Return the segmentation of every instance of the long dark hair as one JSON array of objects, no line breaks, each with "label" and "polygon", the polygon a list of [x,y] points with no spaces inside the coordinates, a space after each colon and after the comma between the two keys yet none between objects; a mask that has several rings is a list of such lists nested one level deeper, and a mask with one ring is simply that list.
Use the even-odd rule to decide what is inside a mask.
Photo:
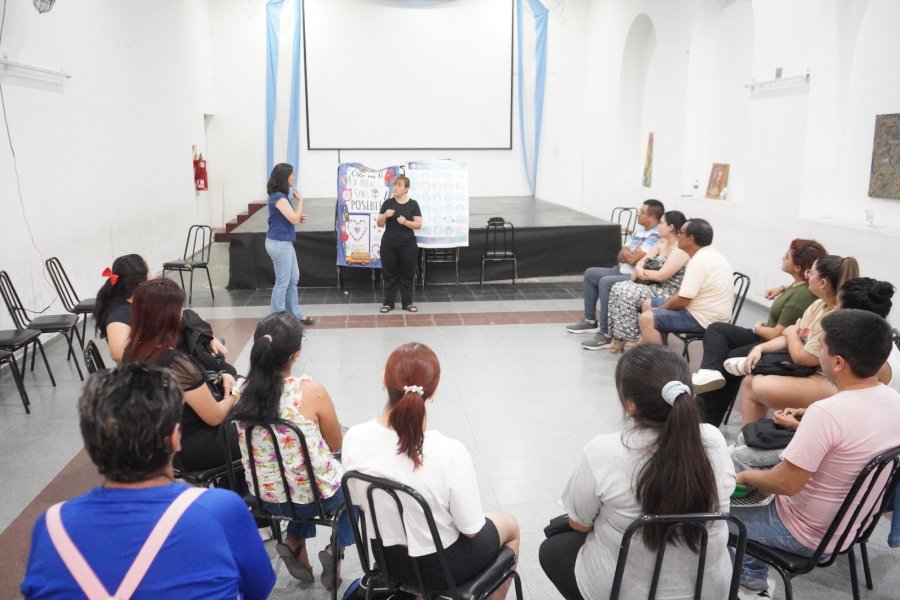
[{"label": "long dark hair", "polygon": [[116,305],[124,302],[132,296],[137,287],[147,279],[148,269],[146,261],[139,254],[129,254],[117,258],[113,263],[111,269],[113,275],[117,276],[114,284],[113,277],[108,278],[97,293],[95,309],[93,313],[96,331],[101,338],[106,338],[105,319],[111,309]]},{"label": "long dark hair", "polygon": [[[412,460],[415,468],[421,466],[424,440],[425,400],[431,398],[437,388],[440,378],[440,365],[436,355],[431,348],[423,344],[414,342],[405,344],[394,350],[388,358],[384,373],[384,381],[388,394],[390,411],[388,419],[390,425],[399,436],[397,454],[405,455]],[[405,390],[412,386],[420,386],[423,391]]]},{"label": "long dark hair", "polygon": [[[682,393],[671,406],[662,396],[662,388],[671,381],[680,381],[690,388],[691,376],[688,363],[671,349],[660,345],[640,345],[625,353],[616,365],[615,380],[621,403],[632,402],[636,408],[633,417],[637,427],[651,429],[658,432],[648,459],[637,475],[635,494],[645,514],[680,514],[694,512],[710,512],[718,510],[718,496],[714,472],[706,453],[701,434],[701,415],[692,393]],[[676,544],[683,542],[694,552],[698,552],[701,539],[701,531],[693,527],[679,529],[667,539],[664,525],[644,527],[643,540],[652,552],[669,542]]]},{"label": "long dark hair", "polygon": [[299,320],[293,315],[287,312],[279,312],[266,317],[259,322],[254,332],[247,383],[233,409],[233,418],[240,421],[268,421],[279,418],[281,396],[283,389],[283,369],[294,353],[300,351],[303,334],[303,328]]},{"label": "long dark hair", "polygon": [[126,354],[127,362],[142,362],[157,363],[164,353],[175,347],[178,336],[181,330],[182,309],[186,293],[173,281],[166,278],[155,278],[145,282],[138,287],[134,294],[132,305],[132,326],[130,340]]},{"label": "long dark hair", "polygon": [[278,191],[288,196],[289,190],[289,180],[290,176],[294,171],[294,167],[287,163],[279,163],[274,166],[267,184],[267,192],[270,196]]}]

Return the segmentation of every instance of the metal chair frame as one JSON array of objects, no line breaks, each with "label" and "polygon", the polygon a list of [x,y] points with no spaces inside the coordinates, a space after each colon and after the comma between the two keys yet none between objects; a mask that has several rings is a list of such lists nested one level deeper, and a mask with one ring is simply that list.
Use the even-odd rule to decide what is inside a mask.
[{"label": "metal chair frame", "polygon": [[459,283],[459,267],[460,247],[452,248],[424,248],[422,253],[421,272],[422,287],[424,289],[426,282],[426,271],[428,263],[443,263],[447,264],[452,263],[455,269],[455,282],[458,289]]},{"label": "metal chair frame", "polygon": [[[332,512],[326,511],[322,504],[322,499],[317,486],[315,472],[310,460],[308,446],[303,433],[294,423],[281,419],[275,419],[271,421],[253,421],[243,422],[248,460],[253,488],[256,492],[251,510],[255,517],[271,520],[273,537],[280,543],[284,543],[280,522],[310,523],[332,528],[330,539],[332,549],[336,554],[338,546],[338,523],[345,509],[343,504]],[[291,507],[292,515],[288,516],[270,512],[265,508],[258,492],[260,488],[253,450],[253,432],[258,429],[267,431],[270,436],[281,476],[282,488],[287,502]],[[303,454],[308,481],[316,511],[316,515],[312,517],[293,517],[295,503],[291,495],[281,449],[275,430],[276,427],[288,429],[296,436]],[[226,453],[231,464],[230,474],[233,482],[237,480],[236,466],[243,470],[241,459],[232,459],[230,446],[226,443]],[[334,582],[338,581],[338,570],[340,561],[334,560],[333,574]],[[331,592],[332,599],[336,600],[339,585],[335,584]],[[229,423],[237,424],[236,420]]]},{"label": "metal chair frame", "polygon": [[26,414],[30,414],[30,402],[26,391],[24,385],[21,372],[19,370],[13,353],[6,350],[0,350],[0,365],[5,364],[9,364],[11,372],[22,402],[26,412]]},{"label": "metal chair frame", "polygon": [[638,209],[634,207],[615,207],[612,211],[610,221],[616,223],[620,226],[620,230],[622,238],[622,246],[626,245],[628,237],[632,236],[637,221]]},{"label": "metal chair frame", "polygon": [[[78,317],[70,314],[64,315],[43,315],[33,320],[29,317],[13,284],[9,275],[6,271],[0,271],[0,294],[15,325],[18,330],[32,329],[42,334],[60,333],[64,335],[68,346],[67,360],[71,359],[74,363],[80,379],[84,379],[77,356],[73,348],[73,340],[77,335],[77,327]],[[46,359],[42,345],[38,342],[46,364]],[[57,385],[47,365],[53,385]],[[34,354],[32,354],[32,372],[34,367]]]},{"label": "metal chair frame", "polygon": [[[206,271],[212,297],[214,301],[214,292],[208,265],[210,257],[212,240],[212,231],[209,225],[192,225],[189,229],[182,261],[170,261],[163,264],[163,277],[170,271],[177,271],[181,281],[181,285],[184,290],[183,272],[190,272],[190,279],[188,298],[188,305],[192,303],[193,276],[195,270],[201,269]],[[199,253],[199,259],[194,259]]]},{"label": "metal chair frame", "polygon": [[738,600],[737,596],[742,568],[742,563],[747,537],[746,527],[737,517],[724,513],[690,513],[678,515],[645,515],[635,520],[624,532],[620,548],[609,600],[618,600],[630,547],[634,534],[646,526],[652,524],[666,524],[665,537],[667,544],[661,547],[657,554],[647,600],[655,600],[657,588],[664,559],[668,541],[678,528],[687,526],[696,527],[702,532],[701,546],[699,550],[694,593],[694,599],[700,600],[702,594],[704,573],[708,542],[708,533],[707,524],[718,521],[725,521],[734,525],[737,530],[735,546],[736,547],[728,598],[730,600]]},{"label": "metal chair frame", "polygon": [[[786,600],[793,600],[791,577],[811,572],[816,568],[824,568],[834,563],[839,555],[844,554],[848,556],[852,592],[854,600],[860,599],[854,547],[859,542],[862,556],[867,588],[873,589],[871,576],[865,544],[877,525],[890,497],[890,492],[900,481],[900,446],[877,455],[864,466],[851,487],[821,541],[811,557],[803,557],[769,547],[751,539],[747,541],[746,552],[774,568],[780,575],[784,583]],[[836,550],[826,558],[822,558],[833,539],[837,539]],[[849,513],[850,517],[842,528],[841,526]],[[786,561],[797,562],[793,566]],[[879,479],[885,479],[880,486]]]},{"label": "metal chair frame", "polygon": [[[425,498],[411,487],[388,479],[371,476],[357,471],[347,471],[342,478],[342,487],[347,508],[362,504],[353,500],[349,483],[354,479],[367,483],[365,513],[371,520],[375,537],[376,564],[372,566],[367,540],[365,519],[352,520],[353,530],[361,565],[369,581],[381,579],[395,591],[402,590],[421,595],[427,599],[473,600],[477,596],[463,596],[459,590],[459,584],[453,580],[440,536],[431,510]],[[404,513],[400,495],[409,496],[423,513],[430,531],[447,587],[443,590],[435,590],[425,586],[417,558],[410,557],[417,580],[415,585],[405,582],[398,583],[391,577],[384,553],[378,518],[378,513],[375,509],[374,496],[375,491],[380,491],[392,498],[405,528]],[[502,548],[494,562],[483,570],[483,574],[504,560],[509,560],[512,567],[504,569],[500,577],[491,583],[488,589],[478,591],[477,599],[487,598],[508,579],[513,579],[518,600],[523,599],[521,580],[516,570],[511,549]],[[365,595],[368,600],[373,586],[369,586]]]},{"label": "metal chair frame", "polygon": [[67,274],[58,258],[53,257],[45,261],[45,267],[49,274],[57,294],[66,310],[80,318],[83,314],[82,330],[80,334],[76,326],[75,331],[81,348],[84,349],[86,337],[86,327],[89,316],[93,314],[95,307],[95,297],[81,301]]},{"label": "metal chair frame", "polygon": [[513,261],[513,285],[517,285],[517,261],[515,251],[515,229],[513,224],[502,217],[492,217],[487,222],[485,233],[484,250],[481,261],[481,277],[480,281],[482,288],[484,284],[485,266],[486,261],[500,262],[505,261]]}]

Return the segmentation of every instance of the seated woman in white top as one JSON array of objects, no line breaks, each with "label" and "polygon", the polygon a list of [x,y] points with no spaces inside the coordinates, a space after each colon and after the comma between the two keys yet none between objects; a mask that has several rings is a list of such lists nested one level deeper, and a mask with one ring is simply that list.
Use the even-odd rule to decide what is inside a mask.
[{"label": "seated woman in white top", "polygon": [[[383,375],[383,383],[388,395],[388,402],[382,414],[374,420],[353,427],[344,435],[343,459],[345,470],[357,470],[369,475],[388,479],[411,486],[426,499],[433,514],[454,580],[461,583],[470,579],[492,562],[504,544],[519,554],[519,531],[515,517],[505,513],[484,514],[471,457],[463,444],[426,426],[426,403],[432,401],[440,379],[440,365],[434,352],[425,344],[409,343],[398,348],[389,356]],[[416,580],[409,556],[418,557],[425,585],[439,589],[446,587],[432,538],[423,515],[409,513],[407,525],[408,539],[398,519],[388,520],[388,515],[393,516],[393,501],[378,493],[375,498],[388,569],[392,577],[413,584]],[[507,581],[491,598],[504,598],[511,581]],[[364,490],[353,486],[351,495],[354,499],[366,497]],[[367,531],[372,537],[373,525],[367,522]]]},{"label": "seated woman in white top", "polygon": [[[541,566],[562,595],[569,600],[605,600],[609,595],[624,530],[643,514],[679,514],[697,512],[727,512],[735,483],[735,473],[722,435],[713,425],[702,424],[699,409],[689,384],[691,377],[687,363],[671,349],[657,345],[641,345],[625,353],[616,367],[615,379],[619,397],[628,418],[624,431],[599,435],[587,444],[562,496],[572,531],[556,534],[542,542],[539,554]],[[670,600],[693,599],[701,532],[693,527],[669,538],[656,597]],[[621,590],[621,599],[646,599],[657,553],[666,542],[662,527],[647,526],[633,538]],[[727,597],[732,571],[731,559],[727,549],[728,531],[724,520],[710,525],[703,583],[703,600],[720,600]]]}]

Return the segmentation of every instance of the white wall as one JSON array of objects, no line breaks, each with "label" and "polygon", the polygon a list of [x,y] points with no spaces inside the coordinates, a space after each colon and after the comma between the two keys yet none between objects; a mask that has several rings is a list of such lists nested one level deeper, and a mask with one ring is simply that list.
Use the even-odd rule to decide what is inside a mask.
[{"label": "white wall", "polygon": [[[212,103],[207,3],[181,0],[134,0],[127,2],[83,1],[58,3],[51,12],[40,16],[29,2],[9,1],[0,52],[11,60],[69,72],[71,80],[45,76],[0,67],[0,72],[15,160],[9,148],[5,131],[0,132],[0,268],[8,271],[27,308],[41,309],[54,302],[49,312],[64,312],[44,271],[43,260],[58,255],[81,296],[93,296],[102,282],[100,271],[118,255],[135,252],[145,255],[154,271],[165,261],[181,254],[188,225],[210,220],[209,197],[194,194],[190,147],[203,141],[203,115]],[[12,327],[5,310],[0,310],[0,328]]]}]

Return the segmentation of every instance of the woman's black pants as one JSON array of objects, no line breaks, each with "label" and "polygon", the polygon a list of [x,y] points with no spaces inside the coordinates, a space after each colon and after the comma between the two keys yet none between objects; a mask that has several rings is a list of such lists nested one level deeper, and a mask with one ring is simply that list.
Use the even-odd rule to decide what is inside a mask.
[{"label": "woman's black pants", "polygon": [[383,243],[381,249],[382,272],[384,287],[384,297],[383,304],[394,308],[397,291],[399,287],[402,307],[406,308],[413,303],[414,281],[418,256],[418,247],[414,241],[410,243],[401,244]]},{"label": "woman's black pants", "polygon": [[698,397],[706,422],[719,427],[731,403],[735,398],[740,389],[742,378],[727,373],[722,366],[727,358],[747,356],[752,348],[764,341],[751,330],[726,323],[713,323],[705,331],[703,341],[703,358],[701,364],[702,369],[718,370],[724,375],[726,383],[723,388],[702,394]]}]

